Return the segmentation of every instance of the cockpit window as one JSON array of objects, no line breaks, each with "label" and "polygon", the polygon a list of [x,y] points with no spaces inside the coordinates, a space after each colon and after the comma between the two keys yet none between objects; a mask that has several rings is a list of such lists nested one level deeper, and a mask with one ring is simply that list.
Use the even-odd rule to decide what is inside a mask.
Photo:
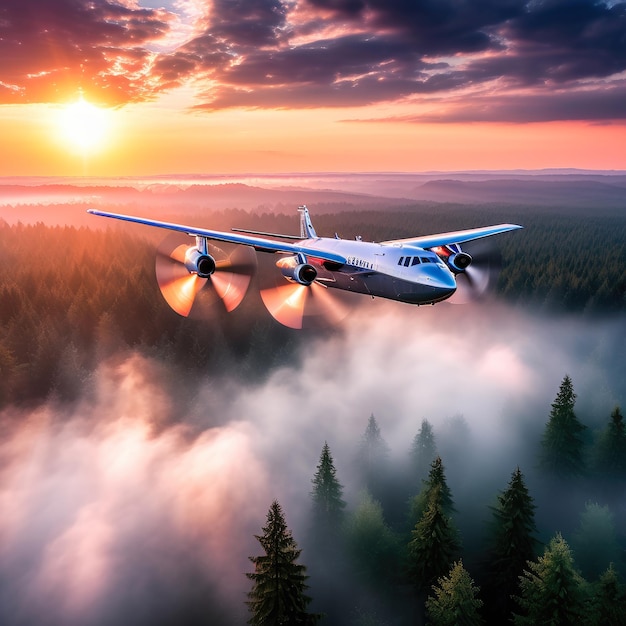
[{"label": "cockpit window", "polygon": [[398,261],[398,265],[401,266],[408,267],[418,265],[421,263],[430,263],[442,265],[443,263],[439,257],[435,255],[430,256],[401,256]]}]

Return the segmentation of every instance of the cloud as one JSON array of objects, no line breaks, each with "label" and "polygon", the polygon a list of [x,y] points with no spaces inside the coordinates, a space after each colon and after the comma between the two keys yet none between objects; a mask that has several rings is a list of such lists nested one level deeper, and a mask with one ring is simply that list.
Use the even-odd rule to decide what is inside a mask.
[{"label": "cloud", "polygon": [[101,1],[61,0],[52,4],[43,0],[9,0],[4,2],[0,14],[0,56],[3,60],[0,72],[0,101],[4,103],[61,102],[75,96],[79,88],[93,98],[113,105],[151,96],[151,89],[145,83],[152,56],[147,46],[167,33],[172,16],[163,10],[131,8],[115,2]]},{"label": "cloud", "polygon": [[67,624],[105,624],[123,620],[141,624],[147,606],[162,606],[164,612],[184,613],[187,591],[184,586],[193,582],[190,595],[193,602],[205,596],[204,609],[208,615],[220,608],[220,596],[237,605],[243,584],[241,572],[247,568],[245,552],[241,552],[239,542],[249,543],[268,502],[266,472],[253,453],[250,426],[234,420],[225,428],[208,424],[198,434],[184,424],[162,425],[176,411],[171,399],[163,393],[158,368],[137,355],[119,364],[110,364],[99,371],[91,394],[72,409],[50,406],[25,415],[2,415],[6,434],[0,446],[3,470],[0,482],[0,499],[8,511],[1,524],[4,594],[3,613],[10,623]]},{"label": "cloud", "polygon": [[524,89],[516,93],[497,95],[485,95],[475,100],[457,97],[442,98],[432,94],[429,101],[429,112],[419,115],[393,116],[382,119],[378,118],[364,120],[354,119],[345,121],[364,122],[440,123],[500,122],[519,124],[558,121],[583,121],[607,123],[626,119],[626,83],[616,80],[613,85],[606,87],[602,92],[582,86],[578,89],[564,90],[556,90],[551,93],[534,93]]},{"label": "cloud", "polygon": [[[424,417],[432,423],[441,449],[456,452],[444,459],[450,486],[462,515],[485,515],[475,494],[487,500],[504,487],[516,464],[528,471],[536,441],[564,373],[571,374],[579,400],[576,408],[583,422],[607,420],[612,407],[625,401],[620,361],[626,348],[623,317],[597,324],[570,317],[543,318],[499,305],[415,307],[369,299],[337,333],[307,341],[298,366],[278,368],[262,383],[200,377],[186,385],[185,398],[179,398],[169,366],[138,355],[122,355],[100,367],[76,404],[69,406],[49,405],[28,411],[8,407],[0,416],[3,433],[0,449],[0,567],[4,584],[0,592],[0,618],[12,624],[97,626],[123,622],[137,625],[172,622],[238,624],[247,620],[244,599],[250,583],[243,574],[252,569],[248,557],[260,553],[256,539],[272,500],[279,499],[296,541],[301,542],[307,527],[311,482],[324,441],[328,441],[351,508],[356,504],[353,458],[369,416],[373,411],[395,459],[404,459]],[[466,437],[460,446],[456,433],[461,426]]]},{"label": "cloud", "polygon": [[232,47],[241,46],[245,48],[251,48],[273,46],[280,44],[283,32],[287,25],[287,5],[279,0],[214,0],[212,7],[210,30],[212,35],[219,39],[225,39]]},{"label": "cloud", "polygon": [[[215,110],[237,107],[268,108],[356,107],[383,102],[428,102],[428,95],[467,102],[456,119],[487,119],[494,108],[494,120],[529,121],[572,118],[572,113],[587,120],[623,119],[623,107],[602,105],[603,98],[626,69],[626,3],[590,0],[536,2],[532,0],[415,1],[349,0],[276,0],[216,1],[202,9],[195,1],[171,5],[168,11],[106,1],[62,0],[52,8],[42,0],[4,2],[0,26],[0,102],[63,102],[81,89],[93,99],[116,105],[155,98],[157,94],[186,84],[196,88],[198,109]],[[515,102],[521,88],[530,111],[527,117]],[[556,92],[562,107],[550,107],[547,100]],[[585,106],[579,106],[583,92],[588,94]]]},{"label": "cloud", "polygon": [[620,3],[580,0],[569,2],[565,0],[553,0],[546,2],[530,4],[526,12],[507,26],[504,31],[518,46],[520,56],[533,58],[537,66],[536,73],[538,77],[561,82],[592,76],[607,76],[624,70],[626,61],[626,51],[623,44],[626,30],[626,4]]},{"label": "cloud", "polygon": [[[590,1],[578,3],[570,16],[570,5],[512,1],[507,3],[479,2],[468,3],[450,2],[338,2],[319,0],[307,4],[309,11],[294,12],[288,22],[293,35],[289,43],[253,50],[231,48],[239,62],[217,69],[215,86],[201,95],[198,107],[213,110],[232,107],[303,108],[324,106],[351,107],[391,101],[428,102],[423,97],[436,94],[445,105],[449,98],[465,101],[466,116],[488,121],[535,121],[539,119],[572,119],[572,108],[585,120],[623,119],[623,108],[603,106],[603,94],[612,86],[604,81],[624,71],[623,47],[617,49],[626,29],[621,6]],[[564,118],[554,106],[543,116],[538,112],[528,117],[516,106],[518,91],[525,87],[531,111],[539,110],[558,87]],[[488,117],[493,101],[499,102],[499,115],[493,120]],[[578,107],[581,90],[591,94],[585,107]],[[319,22],[320,14],[336,24],[334,30]]]}]

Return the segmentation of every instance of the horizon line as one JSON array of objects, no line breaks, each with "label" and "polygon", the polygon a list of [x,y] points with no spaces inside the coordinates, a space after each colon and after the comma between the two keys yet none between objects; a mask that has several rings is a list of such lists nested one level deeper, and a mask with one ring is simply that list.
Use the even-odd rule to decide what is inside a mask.
[{"label": "horizon line", "polygon": [[126,175],[87,175],[83,174],[67,175],[42,174],[20,175],[0,175],[0,181],[9,180],[54,179],[75,179],[82,180],[99,179],[108,180],[112,179],[139,180],[149,178],[174,179],[182,178],[219,179],[247,178],[252,177],[265,178],[328,176],[373,176],[378,175],[413,176],[459,174],[471,175],[498,174],[532,175],[553,174],[626,175],[626,169],[601,169],[566,167],[550,167],[533,169],[524,168],[484,169],[419,170],[371,170],[351,171],[335,170],[274,172],[204,173],[195,172],[181,173],[170,173],[166,172]]}]

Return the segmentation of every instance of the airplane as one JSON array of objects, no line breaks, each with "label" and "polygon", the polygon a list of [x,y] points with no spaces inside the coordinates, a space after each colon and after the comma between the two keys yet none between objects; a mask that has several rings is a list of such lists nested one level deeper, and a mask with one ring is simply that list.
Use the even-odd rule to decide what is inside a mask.
[{"label": "airplane", "polygon": [[305,205],[298,207],[300,215],[300,236],[233,228],[230,233],[92,209],[87,211],[94,215],[166,229],[171,232],[157,250],[156,267],[157,282],[166,301],[178,314],[187,317],[202,309],[201,301],[219,298],[229,313],[237,308],[244,298],[259,261],[263,258],[266,271],[258,273],[261,298],[270,314],[283,325],[298,329],[336,323],[351,310],[345,303],[338,302],[330,293],[361,294],[418,305],[439,303],[452,297],[459,286],[458,279],[464,277],[470,292],[482,292],[488,280],[486,273],[475,269],[472,256],[460,248],[461,244],[521,228],[515,224],[502,224],[466,230],[378,242],[363,241],[359,235],[353,240],[317,236],[308,209]]}]

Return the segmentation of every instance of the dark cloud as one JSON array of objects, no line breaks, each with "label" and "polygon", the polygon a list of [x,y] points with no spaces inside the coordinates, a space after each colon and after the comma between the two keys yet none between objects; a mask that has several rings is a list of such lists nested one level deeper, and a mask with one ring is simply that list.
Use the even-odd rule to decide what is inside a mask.
[{"label": "dark cloud", "polygon": [[367,6],[373,13],[372,21],[377,27],[390,28],[409,35],[410,42],[426,55],[437,54],[452,54],[464,52],[477,52],[499,47],[499,43],[492,33],[492,28],[522,13],[524,3],[517,0],[501,2],[486,0],[469,1],[465,0],[420,0],[413,2],[402,0],[392,0],[388,2],[381,0],[372,0]]},{"label": "dark cloud", "polygon": [[207,102],[194,107],[198,109],[215,110],[234,107],[265,108],[316,108],[320,106],[355,107],[378,101],[373,95],[374,87],[379,95],[387,94],[390,99],[396,98],[403,89],[408,90],[410,85],[405,81],[386,81],[382,83],[370,78],[365,78],[355,82],[349,81],[339,82],[322,86],[318,84],[298,85],[288,85],[265,88],[257,92],[229,87],[221,87],[207,93],[206,98]]},{"label": "dark cloud", "polygon": [[254,54],[247,58],[245,64],[237,66],[223,75],[230,82],[236,84],[278,84],[301,83],[328,84],[346,77],[358,77],[366,75],[392,76],[398,73],[405,74],[409,72],[415,75],[427,65],[392,39],[374,38],[366,40],[352,35],[332,40],[326,40],[289,50],[279,51],[272,55]]},{"label": "dark cloud", "polygon": [[[293,33],[307,33],[307,42],[300,45],[241,50],[236,64],[216,68],[217,85],[201,96],[199,108],[260,107],[279,108],[329,106],[355,106],[438,93],[445,100],[461,88],[487,86],[494,95],[486,99],[476,94],[468,103],[467,95],[460,116],[472,117],[472,101],[476,107],[475,118],[489,121],[485,113],[494,110],[499,114],[493,121],[536,121],[540,119],[622,119],[623,109],[611,94],[606,102],[602,96],[611,85],[590,82],[617,74],[626,68],[624,61],[626,30],[623,4],[613,5],[581,0],[573,4],[522,2],[460,1],[438,2],[309,0],[306,19],[293,24]],[[339,29],[334,37],[313,38],[316,31],[323,33],[317,10]],[[536,100],[527,93],[523,100],[530,114],[526,117],[511,89],[535,87]],[[549,100],[557,86],[559,90],[554,104]],[[588,81],[582,94],[581,81]]]},{"label": "dark cloud", "polygon": [[[330,40],[324,40],[292,49],[275,50],[271,54],[261,50],[250,53],[243,63],[217,71],[218,85],[206,94],[206,101],[200,108],[217,109],[240,106],[280,108],[284,107],[357,106],[385,99],[384,93],[390,100],[411,93],[415,86],[415,80],[430,66],[393,39],[375,37],[366,40],[354,34]],[[341,65],[337,65],[337,59],[341,59]]]},{"label": "dark cloud", "polygon": [[286,25],[287,6],[280,0],[214,0],[211,17],[211,33],[219,39],[225,40],[233,46],[253,47],[278,45],[281,38],[281,31]]},{"label": "dark cloud", "polygon": [[[163,10],[131,8],[107,1],[61,0],[52,5],[44,0],[7,0],[0,9],[0,102],[61,101],[80,89],[112,104],[152,98],[157,93],[192,81],[198,90],[198,108],[210,110],[233,107],[351,107],[437,94],[444,98],[455,98],[459,89],[470,87],[475,94],[488,89],[490,97],[473,96],[479,119],[493,109],[501,119],[528,121],[539,119],[586,119],[590,120],[623,119],[623,110],[616,104],[610,86],[626,68],[626,3],[592,0],[300,0],[295,4],[280,0],[216,0],[203,20],[196,23],[197,34],[171,50],[164,43],[175,22],[175,16]],[[512,94],[521,88],[536,90],[534,101],[528,92],[523,99],[533,113],[525,117]],[[472,118],[469,103],[461,108]],[[555,94],[558,106],[547,100]],[[543,115],[537,110],[545,105],[548,111]]]},{"label": "dark cloud", "polygon": [[453,49],[457,52],[463,51],[464,40],[473,51],[476,45],[490,45],[484,31],[489,26],[500,24],[523,13],[525,2],[521,0],[506,0],[499,2],[495,0],[363,0],[308,0],[306,4],[316,8],[332,11],[339,17],[362,20],[376,29],[391,29],[409,36],[417,46],[422,46],[424,50]]},{"label": "dark cloud", "polygon": [[626,69],[626,4],[607,4],[603,2],[579,0],[570,1],[554,0],[550,2],[538,3],[517,19],[508,24],[504,30],[506,36],[512,43],[511,48],[522,61],[531,60],[535,80],[562,83],[579,79],[611,76]]},{"label": "dark cloud", "polygon": [[532,3],[525,12],[510,24],[508,34],[513,40],[537,43],[544,45],[548,44],[557,49],[561,47],[572,50],[581,47],[588,50],[611,50],[620,56],[624,57],[624,42],[626,11],[625,3],[607,3],[596,0],[551,0],[551,1]]},{"label": "dark cloud", "polygon": [[327,10],[348,16],[359,16],[367,6],[366,0],[308,0],[308,4],[319,9]]},{"label": "dark cloud", "polygon": [[488,122],[525,123],[559,121],[576,121],[593,120],[597,122],[609,122],[615,120],[626,120],[626,83],[622,82],[603,91],[583,90],[537,94],[522,94],[485,97],[480,98],[480,106],[462,99],[456,99],[444,103],[436,114],[427,114],[416,117],[400,117],[393,119],[389,118],[385,121],[451,123]]}]

